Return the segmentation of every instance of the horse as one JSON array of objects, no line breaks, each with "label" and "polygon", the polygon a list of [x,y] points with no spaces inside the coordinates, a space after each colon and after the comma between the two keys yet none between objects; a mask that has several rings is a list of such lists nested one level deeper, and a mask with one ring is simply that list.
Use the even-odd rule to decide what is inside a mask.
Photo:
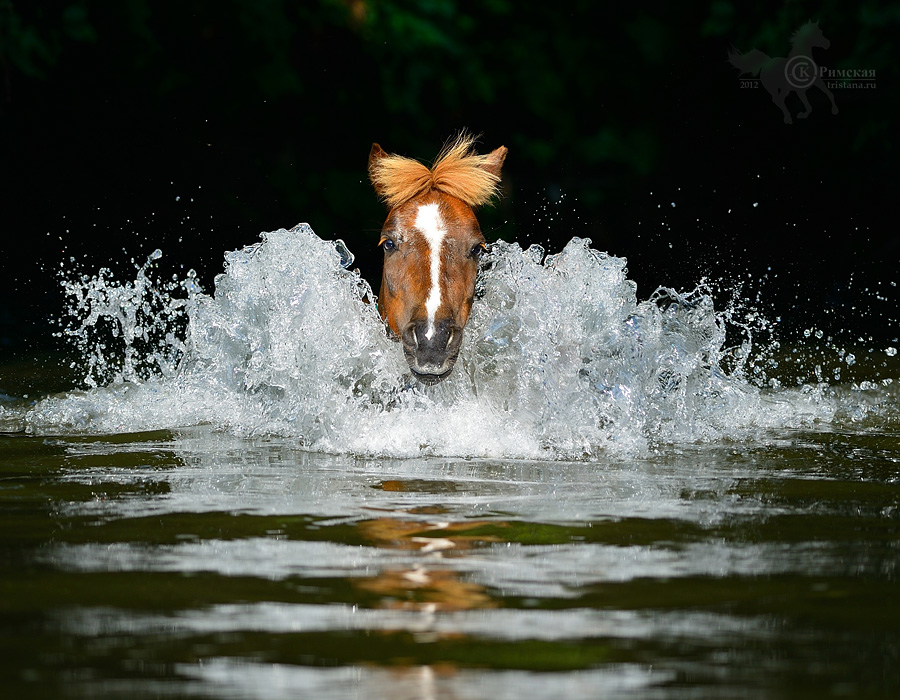
[{"label": "horse", "polygon": [[474,153],[474,136],[462,133],[446,144],[430,168],[416,160],[384,151],[377,142],[372,145],[368,162],[369,177],[376,193],[390,209],[378,240],[384,256],[378,309],[392,336],[399,339],[412,376],[425,385],[433,385],[447,378],[455,365],[462,344],[463,332],[472,308],[480,256],[487,246],[473,211],[498,196],[501,170],[508,149],[502,146],[485,155]]},{"label": "horse", "polygon": [[812,49],[817,48],[828,49],[831,43],[823,34],[817,22],[807,22],[791,37],[791,50],[788,56],[771,58],[763,52],[755,48],[745,55],[734,49],[729,54],[729,62],[743,74],[758,75],[762,84],[770,95],[774,103],[782,111],[784,123],[790,124],[794,122],[784,101],[791,92],[796,92],[805,109],[796,115],[800,118],[805,118],[811,113],[812,109],[805,92],[811,87],[815,86],[827,96],[831,103],[832,113],[836,115],[838,111],[833,94],[825,84],[812,57]]}]

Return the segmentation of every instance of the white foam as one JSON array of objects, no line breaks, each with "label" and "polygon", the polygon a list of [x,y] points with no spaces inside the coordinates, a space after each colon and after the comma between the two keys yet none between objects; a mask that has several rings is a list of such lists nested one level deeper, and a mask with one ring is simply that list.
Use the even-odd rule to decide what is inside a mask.
[{"label": "white foam", "polygon": [[[139,272],[140,283],[115,284],[107,275],[70,283],[76,316],[67,333],[80,342],[91,376],[107,376],[108,385],[44,398],[23,419],[31,433],[112,433],[205,424],[240,435],[275,434],[296,439],[299,445],[325,452],[398,456],[432,455],[554,459],[594,459],[605,454],[642,452],[672,443],[756,439],[766,430],[828,425],[843,406],[824,387],[768,391],[748,380],[744,366],[749,348],[725,348],[727,320],[701,288],[685,294],[663,288],[640,302],[622,259],[591,250],[588,240],[573,239],[560,254],[542,260],[542,250],[501,242],[492,245],[457,365],[448,380],[429,388],[411,381],[399,344],[388,338],[366,282],[341,267],[341,253],[305,225],[263,234],[261,243],[227,254],[225,272],[216,279],[214,296],[202,294],[189,284],[152,284],[147,268]],[[111,355],[110,326],[120,342],[118,358]]]}]

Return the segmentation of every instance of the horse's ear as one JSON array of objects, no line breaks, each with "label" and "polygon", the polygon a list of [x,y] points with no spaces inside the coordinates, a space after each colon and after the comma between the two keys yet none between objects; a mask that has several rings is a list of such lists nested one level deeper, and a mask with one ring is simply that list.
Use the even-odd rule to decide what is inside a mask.
[{"label": "horse's ear", "polygon": [[508,150],[505,146],[501,146],[490,153],[486,158],[486,160],[480,167],[493,175],[499,179],[503,163],[507,154]]},{"label": "horse's ear", "polygon": [[379,162],[388,155],[381,147],[378,143],[373,143],[368,160],[368,169],[369,177],[379,197],[383,197],[382,187],[374,176],[375,170]]}]

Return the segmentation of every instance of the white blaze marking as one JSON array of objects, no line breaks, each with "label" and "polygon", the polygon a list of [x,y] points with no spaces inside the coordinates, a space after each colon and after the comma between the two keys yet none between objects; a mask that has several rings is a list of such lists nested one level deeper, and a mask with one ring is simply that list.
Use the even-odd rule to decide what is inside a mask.
[{"label": "white blaze marking", "polygon": [[440,273],[441,267],[441,246],[446,233],[442,220],[440,216],[437,203],[419,206],[415,223],[416,228],[423,234],[430,247],[430,266],[431,288],[425,304],[428,317],[428,327],[425,335],[427,339],[431,339],[435,330],[435,315],[441,304]]}]

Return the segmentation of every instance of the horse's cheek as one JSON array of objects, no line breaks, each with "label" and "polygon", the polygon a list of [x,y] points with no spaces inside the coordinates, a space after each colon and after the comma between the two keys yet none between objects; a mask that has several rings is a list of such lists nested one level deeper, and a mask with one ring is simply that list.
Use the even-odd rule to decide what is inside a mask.
[{"label": "horse's cheek", "polygon": [[465,301],[461,310],[460,319],[459,325],[464,326],[467,322],[470,315],[474,300],[474,294],[471,294]]},{"label": "horse's cheek", "polygon": [[398,303],[397,286],[395,278],[396,276],[386,259],[383,270],[381,288],[379,292],[378,308],[382,317],[394,333],[398,333]]},{"label": "horse's cheek", "polygon": [[379,310],[384,320],[394,334],[400,335],[400,327],[399,310],[397,302],[397,298],[383,292],[379,300]]}]

